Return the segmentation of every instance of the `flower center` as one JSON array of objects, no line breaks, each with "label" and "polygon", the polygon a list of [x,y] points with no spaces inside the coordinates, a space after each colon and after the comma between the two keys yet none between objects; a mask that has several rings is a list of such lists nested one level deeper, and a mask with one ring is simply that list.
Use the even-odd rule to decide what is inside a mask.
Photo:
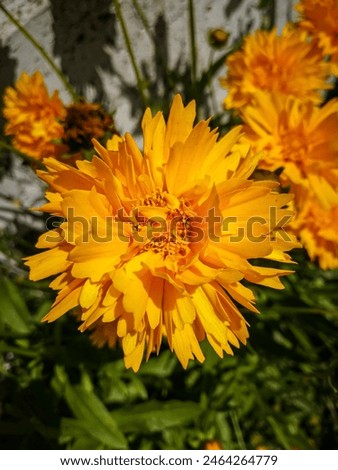
[{"label": "flower center", "polygon": [[165,259],[169,255],[181,257],[186,257],[191,250],[189,246],[194,238],[195,232],[195,228],[193,225],[198,219],[190,207],[190,204],[182,198],[180,199],[164,191],[157,190],[154,194],[145,198],[133,212],[132,236],[135,243],[139,245],[139,253],[150,250],[156,253],[161,253]]}]

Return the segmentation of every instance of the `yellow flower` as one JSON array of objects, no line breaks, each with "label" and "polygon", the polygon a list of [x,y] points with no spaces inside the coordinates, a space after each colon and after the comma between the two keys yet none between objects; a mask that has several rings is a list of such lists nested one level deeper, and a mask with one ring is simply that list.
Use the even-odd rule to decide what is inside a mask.
[{"label": "yellow flower", "polygon": [[268,31],[259,30],[245,38],[242,48],[228,57],[226,61],[227,71],[227,76],[221,79],[221,85],[228,90],[228,95],[224,101],[226,109],[238,108],[252,103],[253,96],[257,90],[275,91],[286,95],[290,95],[306,101],[308,100],[318,104],[321,100],[321,91],[332,87],[326,82],[332,67],[324,61],[321,50],[317,47],[316,40],[309,41],[306,34],[287,25],[278,37],[276,30]]},{"label": "yellow flower", "polygon": [[336,75],[338,72],[338,4],[337,0],[301,0],[295,7],[301,15],[301,19],[298,24],[300,28],[308,32],[319,40],[319,43],[325,54],[331,55],[331,60],[334,62]]},{"label": "yellow flower", "polygon": [[210,441],[205,441],[203,445],[203,449],[208,450],[222,450],[223,448],[220,442],[221,441],[215,440],[208,440]]},{"label": "yellow flower", "polygon": [[199,343],[206,338],[220,357],[247,341],[247,323],[234,302],[256,312],[252,290],[242,284],[242,280],[279,289],[283,287],[278,277],[291,271],[253,265],[248,260],[256,258],[292,262],[285,252],[296,245],[295,239],[283,230],[292,213],[284,207],[293,196],[276,192],[277,182],[249,180],[259,158],[250,154],[248,146],[237,144],[241,128],[236,128],[219,140],[216,130],[210,130],[207,120],[194,125],[195,102],[184,107],[178,94],[173,101],[167,124],[159,111],[154,117],[147,108],[142,121],[144,144],[142,153],[129,133],[122,137],[114,136],[105,148],[96,142],[95,146],[98,156],[91,161],[77,161],[77,169],[51,158],[43,160],[48,171],[39,171],[40,177],[50,185],[51,191],[47,193],[48,203],[40,209],[65,219],[61,226],[42,235],[36,247],[48,250],[28,258],[26,264],[31,268],[30,279],[36,280],[59,275],[50,285],[60,291],[51,310],[43,320],[52,322],[74,307],[80,306],[82,313],[80,331],[96,326],[95,340],[99,344],[121,342],[126,365],[137,371],[145,354],[147,360],[153,351],[159,353],[163,337],[185,368],[194,357],[203,362],[204,356]]},{"label": "yellow flower", "polygon": [[59,121],[65,116],[65,110],[56,90],[50,97],[42,76],[40,72],[36,72],[31,76],[23,72],[14,87],[7,87],[4,94],[4,107],[3,114],[7,121],[4,130],[6,135],[13,136],[13,146],[20,151],[31,157],[39,160],[47,156],[58,156],[66,150],[66,146],[54,142],[62,138],[63,134],[63,128]]},{"label": "yellow flower", "polygon": [[297,217],[290,225],[306,249],[312,261],[318,260],[320,267],[325,270],[338,268],[338,205],[334,205],[330,209],[326,210],[321,206],[316,197],[301,187],[294,189],[296,195]]},{"label": "yellow flower", "polygon": [[241,114],[246,125],[244,126],[245,136],[244,140],[253,146],[254,151],[264,151],[264,156],[260,163],[260,167],[272,171],[284,167],[281,177],[284,184],[293,183],[312,190],[317,196],[324,208],[328,208],[338,203],[336,188],[338,187],[338,143],[337,134],[338,112],[338,99],[332,100],[320,108],[309,102],[305,103],[289,97],[261,92],[256,94],[254,104],[243,109]]}]

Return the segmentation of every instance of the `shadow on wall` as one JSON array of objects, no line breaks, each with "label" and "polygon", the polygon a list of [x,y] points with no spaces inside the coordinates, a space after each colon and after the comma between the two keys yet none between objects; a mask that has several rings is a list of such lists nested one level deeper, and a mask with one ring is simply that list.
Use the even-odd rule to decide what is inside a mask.
[{"label": "shadow on wall", "polygon": [[[81,2],[70,2],[66,0],[50,0],[50,9],[53,20],[54,40],[54,55],[60,57],[62,70],[79,93],[94,101],[107,103],[109,99],[106,93],[100,72],[116,76],[120,84],[119,89],[120,93],[129,100],[131,108],[131,113],[136,119],[141,118],[142,100],[135,79],[132,83],[126,80],[123,68],[117,66],[111,56],[106,52],[105,45],[116,49],[117,19],[112,8],[113,0],[89,0]],[[144,79],[144,84],[149,93],[149,104],[155,111],[159,105],[166,114],[173,94],[180,91],[187,102],[196,97],[199,103],[209,106],[207,83],[210,77],[204,73],[204,79],[197,83],[192,78],[191,63],[186,61],[183,56],[178,57],[174,66],[169,66],[170,42],[166,11],[167,5],[163,2],[163,13],[159,14],[155,21],[144,34],[148,34],[151,41],[151,62],[136,58]],[[238,24],[236,39],[247,32],[252,27],[251,12],[253,5],[249,2],[246,12],[245,20],[235,17],[239,9],[245,5],[245,0],[224,0],[224,21],[230,21],[232,17]],[[144,29],[139,18],[140,28]],[[138,13],[135,7],[136,18]]]},{"label": "shadow on wall", "polygon": [[111,0],[88,0],[80,2],[71,2],[67,0],[50,0],[55,40],[53,53],[61,58],[61,67],[79,93],[84,95],[89,87],[95,91],[94,101],[105,101],[105,93],[98,69],[112,74],[113,70],[110,57],[104,50],[105,45],[114,46],[116,31],[116,24],[115,17],[111,12]]},{"label": "shadow on wall", "polygon": [[[143,33],[148,35],[152,45],[149,51],[149,56],[146,60],[142,59],[136,58],[139,66],[148,98],[148,105],[155,111],[161,109],[166,115],[169,109],[173,94],[179,90],[185,95],[187,90],[191,89],[190,70],[190,65],[184,63],[180,56],[173,68],[169,68],[169,48],[170,44],[168,36],[168,28],[164,14],[159,14],[153,25],[150,25],[149,30],[144,30]],[[128,99],[131,107],[131,113],[136,120],[135,127],[132,132],[136,134],[139,130],[143,112],[142,110],[144,106],[136,80],[132,81],[126,79],[121,68],[115,66],[114,60],[112,66],[114,75],[118,78],[120,85],[120,91],[122,95]],[[141,21],[139,17],[138,19],[141,27]],[[136,8],[135,15],[138,15]]]},{"label": "shadow on wall", "polygon": [[[140,68],[148,90],[149,98],[149,104],[153,110],[161,109],[165,114],[168,112],[173,92],[178,85],[180,80],[173,81],[172,76],[172,72],[169,68],[169,62],[168,57],[169,53],[168,30],[164,15],[160,14],[157,18],[154,24],[148,32],[152,44],[151,59],[143,60],[139,63]],[[132,115],[138,115],[141,105],[138,87],[129,83],[124,80],[122,75],[119,75],[121,83],[121,89],[124,94],[130,97]],[[176,64],[175,70],[181,69],[180,65]],[[140,126],[137,123],[137,128]],[[141,118],[140,114],[138,117]]]},{"label": "shadow on wall", "polygon": [[[4,89],[8,86],[13,86],[16,78],[16,73],[15,73],[17,61],[10,57],[10,47],[2,45],[0,40],[0,72],[1,70],[0,77],[0,109],[4,108],[3,107],[3,97]],[[0,111],[0,132],[2,131],[4,124],[4,119]]]},{"label": "shadow on wall", "polygon": [[168,32],[169,29],[164,15],[160,14],[157,18],[154,24],[153,38],[154,76],[153,80],[147,73],[147,63],[142,63],[142,67],[143,73],[149,83],[150,96],[155,97],[162,106],[163,111],[167,114],[169,110],[172,98],[175,93],[179,91],[183,94],[186,101],[190,101],[193,97],[188,94],[193,92],[193,88],[191,80],[191,66],[189,62],[185,62],[183,57],[179,56],[176,62],[172,68],[169,67],[170,43]]},{"label": "shadow on wall", "polygon": [[228,18],[239,8],[242,6],[243,0],[229,0],[228,3],[225,8],[225,16]]},{"label": "shadow on wall", "polygon": [[[209,73],[208,69],[200,71],[197,81],[193,81],[191,60],[186,60],[184,54],[178,56],[174,65],[169,65],[170,48],[172,44],[169,35],[170,26],[167,21],[167,4],[163,2],[163,12],[159,14],[147,33],[151,40],[152,46],[152,55],[153,59],[149,68],[149,61],[142,60],[140,64],[141,71],[149,91],[149,104],[155,111],[160,108],[166,114],[169,109],[172,97],[175,93],[179,92],[183,95],[185,103],[195,98],[206,112],[206,116],[213,114],[213,110],[210,106],[210,88],[208,84],[212,77],[223,65],[223,51],[218,51],[213,58],[215,67]],[[231,23],[232,20],[238,24],[233,40],[237,41],[252,29],[254,22],[254,14],[257,7],[256,3],[243,0],[224,0],[224,19],[218,18],[221,24]],[[132,86],[123,80],[123,76],[116,71],[121,83],[121,90],[127,96],[131,97],[131,103],[133,116],[137,113],[139,108],[139,93],[136,86]],[[194,7],[208,15],[208,8],[197,2]],[[190,43],[189,32],[187,27],[187,52],[190,58]],[[245,14],[242,19],[239,14],[244,8]],[[196,35],[201,34],[197,23],[196,28]],[[214,65],[210,58],[209,66]],[[268,10],[264,5],[263,11]],[[270,4],[274,7],[274,1]],[[219,59],[221,65],[217,64]]]},{"label": "shadow on wall", "polygon": [[[243,37],[251,32],[254,23],[252,17],[252,10],[255,10],[257,8],[257,4],[248,4],[244,5],[244,0],[229,0],[227,4],[224,9],[225,18],[231,22],[232,17],[237,14],[237,11],[242,8],[243,10],[243,4],[245,8],[243,17],[238,19],[238,23],[237,32],[233,37],[233,41],[240,41]],[[266,4],[265,6],[263,2],[255,2],[262,6],[258,7],[264,10],[269,10],[269,16],[271,16],[275,8],[274,0],[270,2],[265,2]]]}]

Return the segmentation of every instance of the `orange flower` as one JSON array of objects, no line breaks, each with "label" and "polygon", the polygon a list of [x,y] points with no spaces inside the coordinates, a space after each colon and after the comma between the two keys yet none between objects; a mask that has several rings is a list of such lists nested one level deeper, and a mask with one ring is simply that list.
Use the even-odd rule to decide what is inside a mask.
[{"label": "orange flower", "polygon": [[338,268],[338,205],[334,205],[330,209],[326,210],[320,205],[316,197],[301,187],[294,187],[296,198],[295,202],[297,209],[297,218],[292,222],[291,227],[306,249],[312,261],[318,260],[320,267],[325,270]]},{"label": "orange flower", "polygon": [[268,31],[260,30],[246,37],[241,49],[228,57],[226,61],[227,71],[227,76],[221,80],[221,85],[228,90],[228,95],[224,101],[226,109],[238,108],[252,103],[253,97],[257,90],[275,91],[285,95],[289,95],[303,100],[318,103],[322,100],[321,91],[332,87],[326,81],[331,72],[330,64],[324,61],[321,51],[314,40],[309,41],[307,35],[287,25],[278,37],[276,30]]},{"label": "orange flower", "polygon": [[254,181],[249,179],[259,158],[251,154],[248,146],[238,144],[240,129],[236,128],[219,140],[216,131],[211,131],[206,120],[194,126],[195,102],[184,107],[178,94],[173,102],[167,124],[159,111],[154,117],[147,108],[142,121],[144,147],[142,153],[130,134],[112,139],[105,148],[96,142],[95,147],[99,156],[90,161],[77,161],[78,170],[51,158],[43,160],[48,171],[39,171],[40,177],[49,184],[53,192],[47,192],[48,203],[40,209],[65,218],[59,229],[51,230],[40,237],[37,247],[47,250],[26,259],[26,264],[31,267],[30,279],[37,280],[56,275],[50,286],[60,292],[44,321],[53,322],[74,307],[81,306],[82,331],[95,326],[97,343],[120,341],[123,348],[126,366],[138,371],[144,354],[148,359],[152,351],[159,353],[163,337],[185,368],[191,359],[205,360],[199,343],[206,338],[220,357],[225,353],[233,354],[232,348],[246,342],[248,336],[247,325],[235,302],[255,312],[255,299],[251,290],[242,284],[242,280],[279,289],[283,287],[278,277],[291,271],[253,265],[248,260],[258,258],[287,262],[291,259],[285,252],[296,246],[295,238],[284,232],[284,226],[293,213],[284,208],[292,196],[276,192],[278,183],[270,181]]},{"label": "orange flower", "polygon": [[4,94],[4,116],[7,120],[4,131],[6,135],[13,135],[13,146],[20,151],[33,158],[39,160],[47,156],[56,156],[62,154],[67,148],[63,145],[55,142],[63,137],[63,128],[59,121],[65,117],[65,110],[56,90],[50,97],[42,76],[40,72],[36,72],[31,76],[23,72],[14,87],[7,87]]},{"label": "orange flower", "polygon": [[203,449],[208,450],[222,450],[223,448],[220,442],[221,441],[215,440],[210,440],[203,443]]},{"label": "orange flower", "polygon": [[301,0],[295,7],[302,17],[299,23],[298,22],[299,27],[312,35],[318,38],[320,44],[325,54],[331,55],[331,59],[335,66],[335,74],[338,74],[338,4],[337,0]]},{"label": "orange flower", "polygon": [[336,190],[338,186],[338,142],[337,135],[338,113],[338,99],[332,100],[320,108],[312,104],[275,94],[256,92],[254,104],[243,109],[241,114],[246,125],[244,126],[245,136],[244,141],[250,144],[256,152],[264,151],[264,156],[260,163],[260,167],[272,171],[284,167],[281,177],[285,185],[291,183],[305,187],[314,192],[324,208],[328,208],[338,203],[338,198]]}]

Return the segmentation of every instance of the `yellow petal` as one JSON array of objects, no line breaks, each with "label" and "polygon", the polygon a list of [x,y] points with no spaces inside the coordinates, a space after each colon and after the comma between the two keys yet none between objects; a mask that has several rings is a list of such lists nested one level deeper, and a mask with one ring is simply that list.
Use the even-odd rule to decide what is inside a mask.
[{"label": "yellow petal", "polygon": [[35,255],[25,258],[25,264],[30,267],[30,274],[29,276],[31,280],[36,281],[62,272],[66,270],[71,266],[71,262],[68,260],[69,252],[69,247],[65,246],[59,246]]},{"label": "yellow petal", "polygon": [[82,286],[82,280],[75,279],[66,287],[62,290],[56,299],[49,313],[42,318],[42,321],[50,322],[54,321],[75,307],[79,304],[79,298]]},{"label": "yellow petal", "polygon": [[80,293],[79,302],[82,308],[88,308],[92,306],[96,299],[97,299],[100,288],[100,284],[96,283],[92,283],[90,279],[87,279],[84,284],[81,290],[81,295]]}]

